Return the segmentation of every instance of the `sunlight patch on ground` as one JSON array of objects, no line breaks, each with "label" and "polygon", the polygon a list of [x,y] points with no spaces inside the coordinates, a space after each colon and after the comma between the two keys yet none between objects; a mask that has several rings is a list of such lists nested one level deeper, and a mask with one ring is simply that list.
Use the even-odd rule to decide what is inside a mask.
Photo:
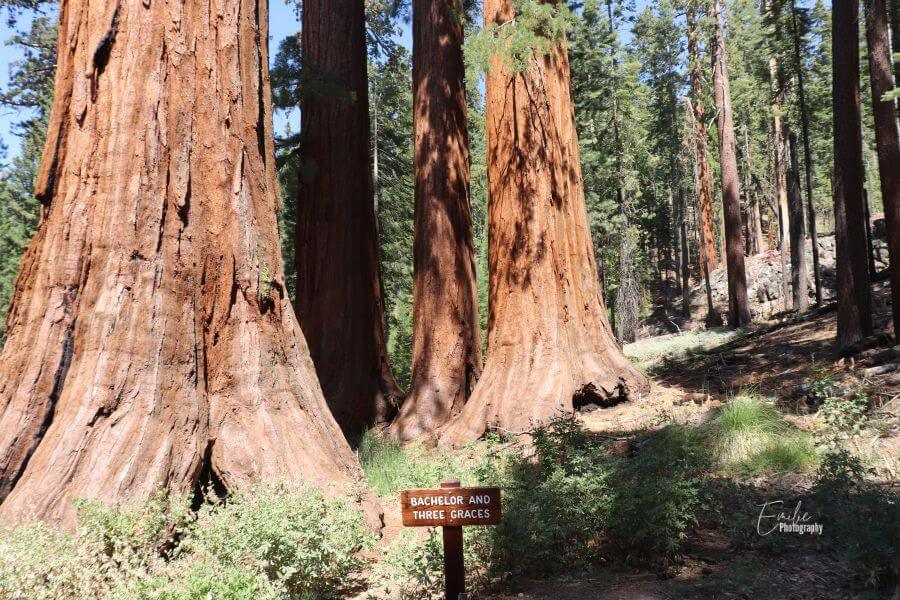
[{"label": "sunlight patch on ground", "polygon": [[679,334],[672,334],[642,339],[630,344],[626,344],[623,349],[626,356],[635,363],[642,368],[647,368],[663,358],[677,359],[686,356],[690,353],[707,349],[728,342],[737,335],[736,330],[715,329],[686,332]]}]

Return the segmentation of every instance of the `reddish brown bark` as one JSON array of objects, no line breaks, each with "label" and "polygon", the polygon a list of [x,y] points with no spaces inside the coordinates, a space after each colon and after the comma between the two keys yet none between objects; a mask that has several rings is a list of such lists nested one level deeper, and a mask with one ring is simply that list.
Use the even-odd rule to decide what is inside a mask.
[{"label": "reddish brown bark", "polygon": [[791,274],[793,309],[801,313],[805,312],[808,308],[808,270],[806,258],[804,237],[805,233],[803,214],[803,200],[801,190],[798,158],[797,153],[797,136],[786,127],[785,128],[789,143],[790,168],[788,178],[788,197],[790,214],[791,264]]},{"label": "reddish brown bark", "polygon": [[708,160],[707,139],[707,128],[705,118],[705,109],[702,101],[703,89],[703,75],[700,61],[699,32],[696,20],[696,10],[693,4],[689,4],[687,11],[687,23],[688,51],[690,63],[690,80],[696,150],[695,161],[699,183],[699,196],[701,247],[701,268],[705,277],[719,265],[715,242],[712,207],[712,183]]},{"label": "reddish brown bark", "polygon": [[778,225],[778,242],[782,271],[782,289],[785,309],[789,310],[791,306],[791,293],[790,274],[787,268],[787,259],[790,229],[787,190],[786,161],[786,148],[782,116],[783,93],[780,78],[778,62],[774,56],[769,59],[771,86],[773,97],[771,110],[773,117],[774,187]]},{"label": "reddish brown bark", "polygon": [[842,348],[872,334],[871,297],[867,259],[866,212],[863,194],[863,167],[860,122],[859,48],[858,31],[858,0],[833,0],[833,71],[834,171],[833,189],[835,220],[838,312],[837,317],[837,345]]},{"label": "reddish brown bark", "polygon": [[267,4],[261,1],[225,0],[209,3],[124,3],[66,0],[61,4],[55,98],[36,194],[44,205],[39,229],[26,254],[16,286],[0,370],[0,520],[9,523],[32,517],[72,523],[74,497],[124,502],[147,496],[159,487],[190,492],[206,469],[228,489],[259,479],[288,478],[348,485],[360,476],[357,462],[324,402],[305,343],[285,293],[276,218],[278,196],[270,115],[267,61]]},{"label": "reddish brown bark", "polygon": [[460,3],[455,0],[413,0],[413,64],[415,167],[413,363],[410,391],[392,431],[402,440],[411,439],[433,430],[461,411],[481,372],[481,347],[477,306],[472,220],[469,193],[469,151],[466,116],[465,73],[462,50],[463,32]]},{"label": "reddish brown bark", "polygon": [[717,125],[719,136],[721,171],[721,181],[723,201],[729,298],[729,309],[728,322],[731,327],[741,327],[747,325],[751,319],[748,302],[743,240],[742,235],[742,224],[733,117],[724,36],[724,25],[721,7],[719,0],[713,0],[713,9],[716,19],[716,26],[712,54],[715,104],[717,112]]},{"label": "reddish brown bark", "polygon": [[866,0],[866,16],[869,70],[872,94],[876,144],[880,177],[880,183],[887,227],[887,235],[890,259],[890,275],[892,298],[892,308],[895,336],[900,328],[900,140],[898,135],[896,106],[894,100],[882,101],[883,95],[893,89],[894,83],[891,67],[891,53],[888,29],[888,20],[885,0]]},{"label": "reddish brown bark", "polygon": [[393,378],[387,356],[372,173],[370,169],[370,146],[364,0],[304,0],[302,42],[306,88],[301,104],[303,155],[306,173],[299,188],[296,227],[297,314],[307,339],[325,397],[337,421],[347,434],[355,434],[370,424],[388,419],[401,393]]},{"label": "reddish brown bark", "polygon": [[[496,57],[486,83],[487,157],[489,188],[489,291],[490,311],[487,361],[480,381],[462,412],[442,432],[441,443],[454,444],[476,438],[493,426],[519,432],[571,410],[581,400],[601,402],[624,397],[633,398],[648,388],[648,381],[623,355],[616,344],[608,322],[594,259],[585,203],[565,41],[546,54],[533,59],[527,71],[513,76]],[[504,23],[514,15],[511,0],[485,0],[484,13],[485,23]]]}]

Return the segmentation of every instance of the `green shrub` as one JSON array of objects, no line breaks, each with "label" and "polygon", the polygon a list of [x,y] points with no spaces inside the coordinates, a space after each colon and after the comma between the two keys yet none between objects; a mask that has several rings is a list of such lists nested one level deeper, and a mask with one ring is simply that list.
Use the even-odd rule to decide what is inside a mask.
[{"label": "green shrub", "polygon": [[338,588],[347,577],[362,566],[357,552],[373,545],[375,540],[365,527],[360,511],[352,510],[342,499],[328,500],[315,488],[291,487],[284,483],[259,485],[232,495],[224,505],[206,505],[199,512],[196,525],[182,544],[183,550],[202,560],[225,566],[237,565],[258,569],[272,582],[276,582],[290,598],[316,593],[330,592]]},{"label": "green shrub", "polygon": [[78,502],[76,531],[67,534],[40,523],[0,530],[0,600],[43,599],[51,600],[112,599],[230,600],[259,599],[283,600],[327,595],[335,591],[362,565],[358,551],[372,546],[374,539],[363,524],[361,514],[341,500],[328,500],[316,489],[277,483],[256,486],[231,495],[224,504],[203,506],[195,516],[186,498],[159,496],[130,507],[110,508],[96,502]]},{"label": "green shrub", "polygon": [[[443,548],[441,536],[435,527],[422,532],[404,529],[388,550],[382,563],[379,567],[377,575],[391,596],[406,599],[437,598],[443,596],[444,583],[443,576]],[[474,565],[467,560],[467,567],[470,572]]]},{"label": "green shrub", "polygon": [[648,439],[635,457],[619,459],[615,474],[611,477],[614,492],[608,522],[609,542],[618,554],[628,562],[663,565],[677,555],[689,526],[696,523],[698,513],[703,507],[702,478],[710,466],[710,459],[702,432],[695,428],[670,425]]},{"label": "green shrub", "polygon": [[900,494],[867,481],[865,477],[866,471],[859,460],[845,451],[828,453],[824,459],[816,477],[813,494],[817,509],[817,516],[823,520],[822,544],[839,552],[849,562],[857,566],[868,584],[875,586],[883,586],[895,583],[900,575]]}]

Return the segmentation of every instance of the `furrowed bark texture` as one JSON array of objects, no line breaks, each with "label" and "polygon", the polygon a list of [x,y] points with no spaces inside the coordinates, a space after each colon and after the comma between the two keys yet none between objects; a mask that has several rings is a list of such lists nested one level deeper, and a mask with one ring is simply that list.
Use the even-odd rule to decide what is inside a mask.
[{"label": "furrowed bark texture", "polygon": [[[593,254],[585,204],[565,42],[542,57],[534,59],[527,72],[511,75],[497,58],[487,79],[487,153],[489,188],[489,289],[490,309],[487,363],[473,395],[460,414],[443,429],[440,440],[444,444],[457,444],[480,436],[492,425],[519,432],[569,411],[582,399],[601,403],[621,397],[633,398],[647,389],[648,381],[621,353],[609,327]],[[484,7],[485,23],[504,23],[514,15],[511,0],[485,0]]]},{"label": "furrowed bark texture", "polygon": [[[887,226],[890,260],[890,276],[892,299],[892,308],[895,338],[900,330],[900,139],[898,135],[896,105],[893,100],[883,102],[882,97],[894,88],[894,82],[890,58],[891,54],[886,5],[885,0],[866,0],[866,16],[869,66],[872,94],[876,144],[880,176],[880,184]],[[900,11],[900,5],[895,5],[895,11]],[[895,48],[900,41],[895,40]]]},{"label": "furrowed bark texture", "polygon": [[356,461],[324,402],[303,337],[285,293],[276,218],[278,198],[269,102],[266,1],[218,0],[209,3],[129,2],[66,0],[61,4],[55,98],[36,193],[44,205],[41,223],[23,261],[8,321],[9,336],[0,361],[0,522],[12,523],[33,517],[72,525],[74,497],[126,503],[150,495],[160,487],[190,493],[206,470],[228,489],[256,480],[282,478],[349,484],[360,476]]},{"label": "furrowed bark texture", "polygon": [[721,166],[721,180],[725,229],[729,301],[728,323],[732,327],[741,327],[749,324],[751,317],[748,304],[746,274],[742,233],[743,224],[741,215],[739,182],[738,175],[733,117],[724,36],[724,24],[721,7],[719,0],[713,0],[713,8],[716,18],[716,25],[713,49],[713,64],[714,94],[717,113]]},{"label": "furrowed bark texture", "polygon": [[364,10],[364,0],[308,0],[303,3],[302,45],[306,91],[301,102],[303,161],[307,168],[298,193],[296,236],[297,310],[327,402],[338,422],[347,434],[355,434],[371,424],[390,418],[397,399],[403,396],[392,375],[387,356],[373,183],[369,160],[370,144]]},{"label": "furrowed bark texture", "polygon": [[465,73],[462,50],[463,35],[462,8],[456,0],[413,0],[413,62],[415,153],[414,288],[412,377],[409,394],[391,431],[401,440],[411,439],[432,431],[460,412],[481,373],[481,353],[470,197],[469,150],[466,118]]},{"label": "furrowed bark texture", "polygon": [[866,212],[863,194],[863,170],[860,122],[860,98],[858,40],[858,0],[833,0],[833,77],[832,96],[834,111],[834,182],[833,191],[835,220],[837,287],[837,346],[842,348],[872,334],[871,296],[867,259]]},{"label": "furrowed bark texture", "polygon": [[704,106],[702,101],[703,91],[703,76],[700,61],[700,54],[695,9],[692,4],[688,6],[687,17],[688,52],[691,65],[690,78],[693,118],[695,133],[695,161],[699,183],[699,203],[701,227],[700,231],[702,248],[700,260],[702,273],[706,276],[719,265],[715,242],[712,208],[712,185],[707,153],[707,129]]}]

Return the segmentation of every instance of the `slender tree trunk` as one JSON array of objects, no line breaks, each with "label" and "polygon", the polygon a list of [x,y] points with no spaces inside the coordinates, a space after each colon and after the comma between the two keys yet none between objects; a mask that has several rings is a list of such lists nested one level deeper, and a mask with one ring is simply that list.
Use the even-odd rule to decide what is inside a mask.
[{"label": "slender tree trunk", "polygon": [[267,53],[267,3],[244,0],[222,0],[209,3],[124,3],[63,0],[60,10],[56,89],[36,193],[42,204],[41,223],[24,259],[8,321],[9,338],[0,359],[0,518],[6,524],[34,517],[72,525],[75,497],[118,503],[136,501],[163,488],[188,493],[197,488],[204,473],[229,490],[259,479],[285,478],[348,485],[361,475],[355,458],[327,408],[285,288],[276,216],[279,202],[275,168]]},{"label": "slender tree trunk", "polygon": [[796,0],[791,0],[791,12],[793,33],[795,70],[798,86],[798,100],[800,112],[801,128],[804,150],[804,165],[806,189],[808,216],[808,222],[812,254],[816,304],[820,305],[822,301],[822,289],[820,271],[820,264],[817,239],[816,213],[813,195],[812,154],[810,141],[808,109],[806,103],[804,65],[802,61],[801,38],[796,5]]},{"label": "slender tree trunk", "polygon": [[860,108],[858,17],[858,0],[833,0],[833,83],[832,90],[834,129],[834,200],[837,266],[837,345],[842,348],[872,334],[873,330],[871,308],[870,282],[867,263],[865,210],[863,194],[863,174]]},{"label": "slender tree trunk", "polygon": [[[701,269],[705,277],[718,266],[718,258],[716,253],[712,207],[712,185],[707,153],[707,131],[704,106],[702,101],[703,91],[703,77],[701,64],[695,8],[690,4],[687,13],[687,28],[690,69],[691,93],[696,150],[696,161],[699,183],[699,202],[701,225],[701,236],[703,252],[701,254]],[[714,312],[713,306],[709,306],[710,314]]]},{"label": "slender tree trunk", "polygon": [[900,140],[898,135],[896,106],[894,101],[882,101],[883,95],[894,88],[894,82],[891,67],[891,52],[888,29],[888,20],[885,0],[866,0],[866,18],[870,79],[871,83],[876,144],[880,176],[880,183],[887,228],[887,236],[890,259],[890,275],[892,299],[892,311],[895,334],[900,330],[900,180]]},{"label": "slender tree trunk", "polygon": [[370,130],[363,0],[304,0],[302,41],[306,90],[301,102],[304,172],[299,190],[296,232],[297,310],[327,402],[341,427],[351,436],[369,425],[389,418],[401,393],[392,375],[387,356],[372,173],[370,165]]},{"label": "slender tree trunk", "polygon": [[747,176],[745,186],[745,192],[749,198],[749,226],[748,226],[750,241],[751,253],[756,254],[764,252],[766,247],[762,229],[762,221],[759,201],[759,197],[756,193],[755,186],[753,182],[751,148],[748,129],[750,127],[746,127],[744,133],[745,159],[747,163]]},{"label": "slender tree trunk", "polygon": [[[635,272],[634,249],[634,237],[630,227],[629,203],[625,188],[625,175],[622,157],[623,156],[618,97],[613,90],[612,109],[612,123],[615,154],[615,164],[617,183],[617,199],[622,220],[622,227],[619,237],[619,282],[615,303],[615,332],[620,343],[628,343],[635,341],[635,332],[638,322],[640,298],[640,289]],[[611,45],[611,56],[613,75],[612,88],[618,90],[618,73],[619,63],[616,45]],[[611,2],[607,0],[606,4],[610,28],[610,34],[613,38],[616,34],[614,15]]]},{"label": "slender tree trunk", "polygon": [[[769,60],[769,65],[772,96],[773,133],[775,198],[779,225],[778,232],[778,245],[782,269],[782,289],[785,310],[789,310],[791,306],[791,294],[790,275],[786,269],[790,227],[787,191],[785,144],[782,115],[783,91],[782,80],[777,58],[773,56]],[[772,12],[771,0],[767,0],[765,4],[765,11]]]},{"label": "slender tree trunk", "polygon": [[799,165],[797,154],[797,136],[786,127],[786,132],[789,142],[790,169],[788,178],[789,186],[790,231],[791,235],[791,268],[793,299],[793,308],[800,313],[808,311],[808,273],[805,249],[805,237],[803,213],[803,201],[800,183]]},{"label": "slender tree trunk", "polygon": [[[486,82],[487,161],[489,189],[489,336],[485,368],[472,397],[457,418],[445,427],[440,442],[454,445],[481,436],[491,426],[522,432],[584,402],[605,402],[637,397],[648,388],[647,379],[625,358],[612,335],[597,274],[586,211],[565,41],[543,56],[533,58],[526,72],[511,75],[496,56]],[[514,16],[512,0],[485,0],[484,23],[504,23]]]},{"label": "slender tree trunk", "polygon": [[716,25],[713,49],[713,65],[714,91],[719,139],[721,166],[721,180],[725,229],[729,298],[729,311],[728,322],[730,327],[741,327],[747,325],[751,319],[748,303],[740,202],[740,197],[733,118],[724,35],[724,24],[719,0],[713,0],[713,8],[716,18]]},{"label": "slender tree trunk", "polygon": [[392,430],[403,441],[432,431],[460,412],[481,373],[481,353],[470,198],[469,151],[466,116],[465,73],[462,50],[463,34],[461,5],[455,0],[413,0],[413,60],[415,164],[413,368],[409,395]]},{"label": "slender tree trunk", "polygon": [[690,319],[691,315],[690,308],[690,262],[686,221],[683,215],[680,222],[682,245],[681,251],[682,255],[681,264],[681,279],[682,301],[682,315],[684,319]]}]

